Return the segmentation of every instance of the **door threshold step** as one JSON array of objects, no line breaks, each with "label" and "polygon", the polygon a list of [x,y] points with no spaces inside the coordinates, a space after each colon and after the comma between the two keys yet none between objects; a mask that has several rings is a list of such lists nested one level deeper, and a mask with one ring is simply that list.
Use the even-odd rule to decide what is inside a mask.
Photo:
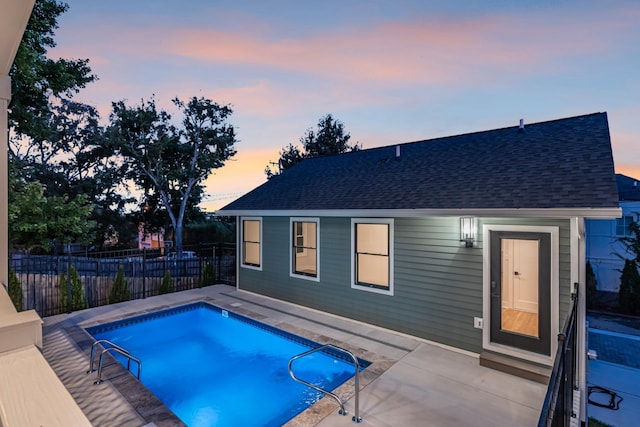
[{"label": "door threshold step", "polygon": [[480,355],[479,360],[480,365],[486,367],[543,384],[548,384],[552,369],[548,367],[519,359],[509,357],[495,353],[483,351]]}]

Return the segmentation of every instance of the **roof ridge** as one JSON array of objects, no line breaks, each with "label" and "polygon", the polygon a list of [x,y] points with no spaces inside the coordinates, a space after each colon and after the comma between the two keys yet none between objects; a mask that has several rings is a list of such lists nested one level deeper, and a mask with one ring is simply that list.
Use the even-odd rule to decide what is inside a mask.
[{"label": "roof ridge", "polygon": [[[469,136],[520,128],[518,123],[517,125],[491,129],[444,136],[425,139],[392,144],[374,147],[360,149],[358,150],[312,157],[303,160],[324,159],[339,155],[341,156],[366,152],[372,152],[376,150],[382,150],[392,148],[399,146],[401,147],[415,144],[452,139]],[[528,127],[543,125],[547,125],[553,123],[590,117],[590,116],[607,115],[607,112],[596,112],[592,113],[563,118],[546,120],[544,121],[525,124],[525,129]]]}]

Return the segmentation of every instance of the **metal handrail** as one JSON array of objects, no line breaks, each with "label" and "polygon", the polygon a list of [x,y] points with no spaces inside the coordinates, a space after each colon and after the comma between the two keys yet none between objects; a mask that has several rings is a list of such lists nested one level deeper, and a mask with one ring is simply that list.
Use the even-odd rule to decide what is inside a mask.
[{"label": "metal handrail", "polygon": [[137,363],[138,367],[137,374],[137,379],[140,380],[141,372],[141,361],[137,358],[130,354],[130,352],[123,348],[107,340],[98,340],[93,343],[91,351],[90,362],[90,369],[86,372],[89,374],[95,371],[93,368],[95,349],[98,344],[104,343],[110,345],[110,347],[102,347],[104,348],[100,355],[97,375],[97,379],[93,383],[97,385],[103,382],[101,378],[104,359],[104,355],[110,351],[116,352],[127,358],[127,368],[130,372],[130,364],[132,360]]},{"label": "metal handrail", "polygon": [[355,398],[354,403],[355,409],[355,413],[351,420],[354,422],[359,423],[363,420],[359,415],[359,363],[357,357],[350,351],[331,344],[326,344],[310,350],[292,357],[288,364],[289,375],[296,381],[305,385],[317,391],[330,396],[336,400],[340,406],[339,414],[344,416],[348,414],[344,406],[344,403],[342,399],[331,391],[325,390],[313,384],[299,378],[293,373],[292,366],[293,362],[298,359],[327,348],[333,348],[333,349],[346,354],[352,358],[355,368]]},{"label": "metal handrail", "polygon": [[[89,370],[85,373],[89,374],[95,371],[94,367],[93,369],[95,349],[98,344],[107,344],[112,347],[117,348],[124,352],[129,353],[127,350],[105,339],[101,339],[103,340],[98,340],[93,343],[92,346],[91,350]],[[129,362],[127,367],[129,370],[130,366]]]}]

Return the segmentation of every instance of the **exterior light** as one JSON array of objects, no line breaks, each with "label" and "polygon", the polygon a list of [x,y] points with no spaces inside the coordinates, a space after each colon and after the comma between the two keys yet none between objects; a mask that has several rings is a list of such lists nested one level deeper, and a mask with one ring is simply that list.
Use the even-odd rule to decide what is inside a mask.
[{"label": "exterior light", "polygon": [[460,217],[460,241],[464,241],[467,248],[472,248],[475,238],[476,238],[477,226],[476,218],[472,217]]}]

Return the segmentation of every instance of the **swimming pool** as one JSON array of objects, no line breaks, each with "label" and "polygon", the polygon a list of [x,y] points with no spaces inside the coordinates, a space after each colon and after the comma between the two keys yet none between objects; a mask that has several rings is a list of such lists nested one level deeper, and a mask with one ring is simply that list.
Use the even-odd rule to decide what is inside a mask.
[{"label": "swimming pool", "polygon": [[[191,427],[201,426],[282,425],[323,396],[312,389],[292,380],[287,369],[289,358],[320,345],[314,342],[204,302],[200,302],[88,328],[88,332],[97,340],[106,339],[126,349],[143,363],[141,382],[150,390],[185,423]],[[313,353],[295,362],[295,375],[328,390],[333,390],[354,375],[354,367],[342,354],[330,351]],[[367,361],[360,361],[361,369],[369,365]],[[125,367],[126,359],[117,357]]]}]

